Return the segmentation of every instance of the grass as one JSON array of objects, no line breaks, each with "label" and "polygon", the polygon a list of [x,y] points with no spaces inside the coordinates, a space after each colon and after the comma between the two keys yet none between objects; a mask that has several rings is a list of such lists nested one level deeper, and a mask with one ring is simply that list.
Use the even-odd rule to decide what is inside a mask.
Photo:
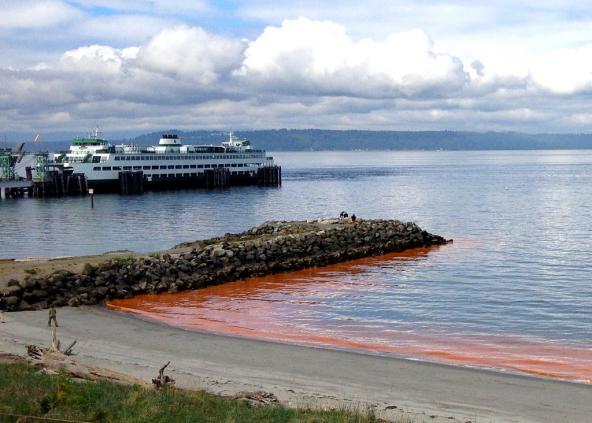
[{"label": "grass", "polygon": [[133,264],[136,260],[137,259],[133,256],[129,255],[129,256],[122,257],[118,257],[111,259],[111,262],[119,265],[124,266]]},{"label": "grass", "polygon": [[[289,408],[278,405],[253,405],[248,402],[214,395],[201,391],[186,391],[178,389],[170,389],[158,391],[137,386],[123,385],[106,382],[97,382],[73,380],[65,375],[51,375],[41,374],[32,366],[20,363],[14,364],[0,363],[0,422],[15,422],[19,419],[8,415],[23,415],[82,422],[160,422],[269,422],[314,423],[328,422],[341,423],[373,423],[382,421],[370,413],[358,413],[345,410],[326,411],[297,408]],[[27,419],[26,422],[40,422],[49,420]]]}]

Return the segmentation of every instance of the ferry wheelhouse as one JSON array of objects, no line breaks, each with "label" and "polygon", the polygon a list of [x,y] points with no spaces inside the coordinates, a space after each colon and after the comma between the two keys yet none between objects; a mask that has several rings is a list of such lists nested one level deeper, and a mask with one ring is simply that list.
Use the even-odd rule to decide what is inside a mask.
[{"label": "ferry wheelhouse", "polygon": [[171,134],[162,135],[157,146],[146,147],[135,145],[113,145],[104,139],[99,131],[95,130],[90,136],[74,138],[69,151],[61,159],[65,170],[71,170],[75,173],[83,173],[87,178],[89,188],[96,188],[101,192],[117,190],[121,172],[128,172],[140,173],[144,184],[149,188],[178,188],[206,185],[208,174],[219,173],[226,174],[230,185],[256,184],[261,171],[274,166],[273,157],[267,156],[264,150],[253,149],[249,141],[244,139],[237,139],[231,132],[228,139],[219,145],[185,145],[177,135]]}]

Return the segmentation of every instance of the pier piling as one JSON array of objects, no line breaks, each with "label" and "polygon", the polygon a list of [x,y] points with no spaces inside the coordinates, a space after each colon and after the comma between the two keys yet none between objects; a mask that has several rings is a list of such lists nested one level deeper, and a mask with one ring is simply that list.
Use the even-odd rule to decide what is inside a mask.
[{"label": "pier piling", "polygon": [[261,186],[281,186],[281,166],[266,166],[265,167],[259,168],[257,174],[258,184]]},{"label": "pier piling", "polygon": [[144,176],[142,171],[123,171],[119,173],[119,190],[120,194],[126,195],[133,194],[143,194],[144,190]]}]

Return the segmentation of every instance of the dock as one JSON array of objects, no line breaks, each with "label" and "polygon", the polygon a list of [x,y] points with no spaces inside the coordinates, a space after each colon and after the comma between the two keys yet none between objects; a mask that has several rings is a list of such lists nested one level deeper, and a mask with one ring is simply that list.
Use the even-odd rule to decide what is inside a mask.
[{"label": "dock", "polygon": [[[65,153],[50,159],[50,152],[28,153],[24,151],[24,143],[19,143],[12,149],[0,149],[0,199],[61,197],[66,196],[85,196],[91,189],[93,194],[116,193],[123,195],[140,195],[148,191],[191,189],[223,189],[235,186],[281,187],[282,181],[281,167],[273,164],[273,157],[265,157],[265,151],[251,150],[249,142],[231,137],[221,146],[197,146],[189,153],[183,153],[190,158],[210,158],[211,162],[190,162],[179,152],[182,145],[176,135],[163,135],[158,146],[160,155],[141,154],[132,147],[115,147],[97,135],[86,138],[75,139],[71,148],[77,158],[74,162],[75,166],[63,160]],[[230,155],[224,154],[225,149],[229,149]]]}]

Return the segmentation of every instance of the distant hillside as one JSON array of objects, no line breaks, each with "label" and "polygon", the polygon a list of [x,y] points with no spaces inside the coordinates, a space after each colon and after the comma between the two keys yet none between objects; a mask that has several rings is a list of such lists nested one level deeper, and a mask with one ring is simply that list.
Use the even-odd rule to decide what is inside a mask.
[{"label": "distant hillside", "polygon": [[[488,132],[484,133],[445,131],[370,131],[309,129],[303,130],[277,129],[279,130],[268,130],[236,131],[237,136],[249,139],[255,147],[273,151],[361,150],[520,150],[543,149],[592,149],[592,134],[530,134],[503,132]],[[218,144],[228,137],[228,132],[199,130],[193,131],[165,130],[125,139],[110,139],[115,143],[133,143],[143,145],[152,145],[157,143],[162,133],[176,133],[188,144]],[[70,139],[59,141],[49,141],[37,143],[27,143],[27,151],[42,150],[63,150],[68,148]],[[0,143],[0,147],[12,147],[13,143]]]},{"label": "distant hillside", "polygon": [[[403,131],[364,131],[342,130],[322,130],[316,129],[300,130],[280,129],[276,130],[236,131],[236,136],[250,139],[255,147],[273,151],[359,150],[517,150],[540,149],[592,149],[592,134],[530,134],[489,132],[485,133],[442,131],[423,131],[419,132]],[[217,144],[228,137],[227,133],[216,131],[169,131],[179,135],[188,144]],[[131,140],[132,142],[145,145],[157,143],[161,132],[142,135]]]}]

